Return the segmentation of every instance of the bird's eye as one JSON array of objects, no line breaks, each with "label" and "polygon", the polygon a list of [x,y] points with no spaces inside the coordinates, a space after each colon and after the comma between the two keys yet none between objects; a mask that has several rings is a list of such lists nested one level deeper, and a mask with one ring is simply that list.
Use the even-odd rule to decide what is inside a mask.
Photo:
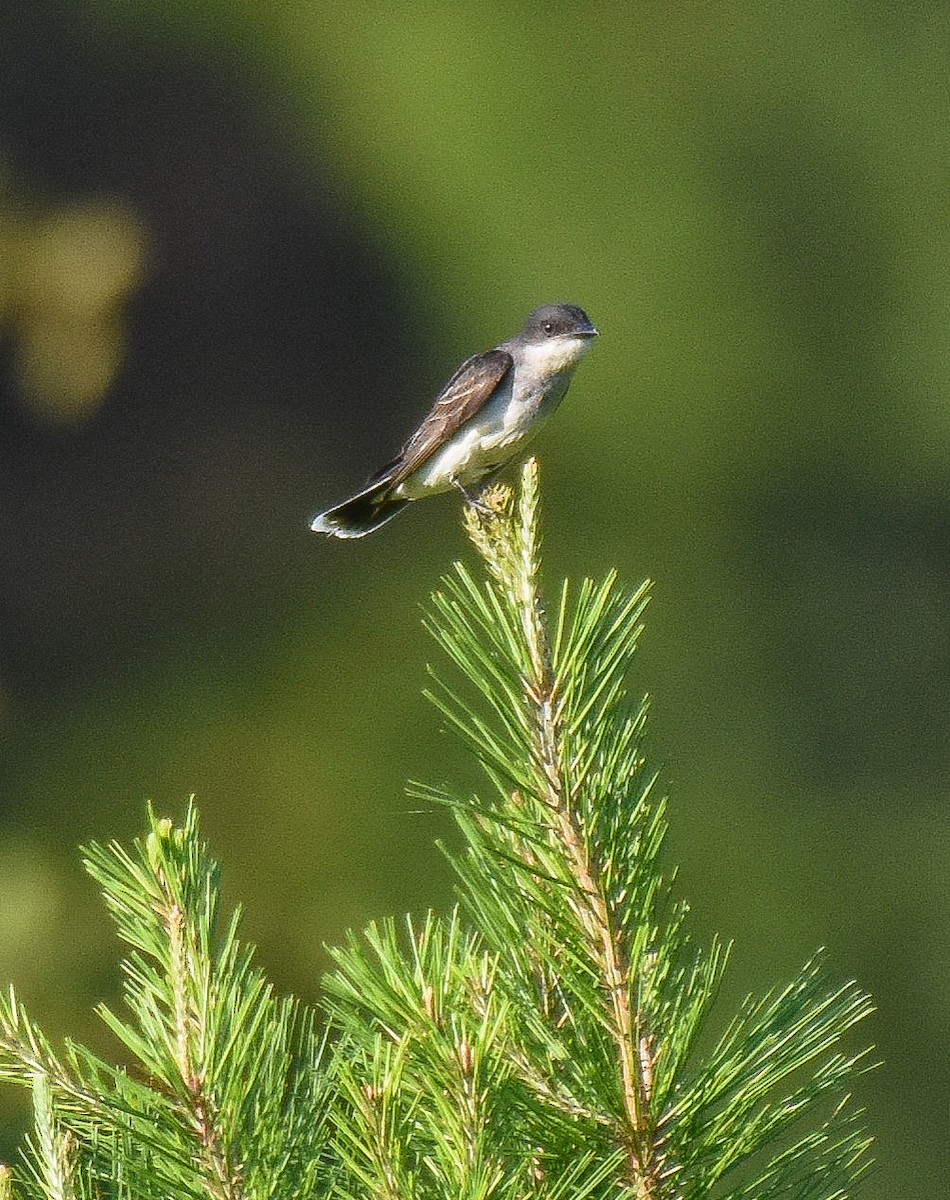
[{"label": "bird's eye", "polygon": [[545,333],[549,335],[554,333],[554,326],[552,322],[549,321],[544,323],[543,328]]}]

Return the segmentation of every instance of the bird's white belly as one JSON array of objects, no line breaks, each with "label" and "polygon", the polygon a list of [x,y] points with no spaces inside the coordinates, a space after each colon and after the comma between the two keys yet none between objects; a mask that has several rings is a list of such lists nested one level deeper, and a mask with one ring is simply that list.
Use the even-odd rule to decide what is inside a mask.
[{"label": "bird's white belly", "polygon": [[515,452],[519,444],[527,437],[522,431],[507,431],[502,429],[482,430],[477,429],[458,432],[446,446],[435,454],[401,485],[397,494],[410,498],[416,498],[435,492],[446,491],[459,484],[466,486],[473,484],[505,463]]},{"label": "bird's white belly", "polygon": [[536,417],[525,418],[510,401],[492,410],[492,404],[459,431],[394,492],[397,496],[413,499],[459,486],[472,486],[501,467],[534,435],[540,423]]}]

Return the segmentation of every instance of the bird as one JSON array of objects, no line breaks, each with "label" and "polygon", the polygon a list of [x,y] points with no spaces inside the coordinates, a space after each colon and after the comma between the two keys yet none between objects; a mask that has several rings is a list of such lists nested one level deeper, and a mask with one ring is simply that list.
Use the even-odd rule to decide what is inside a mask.
[{"label": "bird", "polygon": [[395,458],[375,473],[361,491],[312,518],[310,530],[339,538],[359,538],[374,532],[414,501],[457,488],[469,503],[480,507],[479,492],[526,444],[562,400],[577,366],[599,334],[582,308],[572,304],[547,304],[532,310],[519,334],[463,362],[439,394],[429,412]]}]

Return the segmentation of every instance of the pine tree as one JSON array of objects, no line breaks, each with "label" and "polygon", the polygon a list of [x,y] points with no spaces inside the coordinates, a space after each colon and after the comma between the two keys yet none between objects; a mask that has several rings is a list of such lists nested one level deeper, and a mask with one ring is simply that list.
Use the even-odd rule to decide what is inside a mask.
[{"label": "pine tree", "polygon": [[549,616],[540,591],[537,466],[527,463],[516,502],[509,488],[496,489],[464,519],[487,574],[480,580],[459,563],[433,598],[427,624],[455,667],[451,678],[437,672],[431,695],[444,717],[472,748],[486,774],[485,795],[466,797],[419,787],[416,794],[451,807],[462,833],[462,849],[448,853],[459,878],[459,909],[447,916],[375,924],[334,952],[336,968],[326,981],[327,1019],[275,996],[239,939],[237,915],[221,926],[218,869],[201,840],[193,804],[179,829],[149,813],[150,832],[132,848],[91,846],[85,860],[130,951],[124,963],[125,1013],[101,1012],[134,1064],[120,1070],[73,1043],[59,1056],[11,995],[0,1011],[0,1076],[32,1088],[36,1128],[15,1181],[0,1167],[0,1197],[340,1197],[355,1200],[605,1200],[626,1195],[637,1200],[836,1200],[846,1196],[866,1166],[868,1144],[846,1092],[866,1056],[850,1048],[850,1029],[870,1011],[869,1001],[853,983],[830,988],[813,960],[795,980],[723,1019],[714,1004],[729,954],[721,943],[697,947],[662,861],[666,808],[640,750],[646,706],[630,707],[624,693],[649,589],[625,595],[614,577],[562,589]]}]

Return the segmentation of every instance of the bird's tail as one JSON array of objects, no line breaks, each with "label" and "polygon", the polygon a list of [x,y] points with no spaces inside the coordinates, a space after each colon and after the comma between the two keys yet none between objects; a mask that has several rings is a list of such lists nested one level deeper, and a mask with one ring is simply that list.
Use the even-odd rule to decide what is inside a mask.
[{"label": "bird's tail", "polygon": [[396,516],[410,501],[403,499],[393,499],[388,494],[389,485],[376,482],[356,495],[337,506],[315,516],[310,527],[313,531],[341,538],[356,538],[366,536]]}]

